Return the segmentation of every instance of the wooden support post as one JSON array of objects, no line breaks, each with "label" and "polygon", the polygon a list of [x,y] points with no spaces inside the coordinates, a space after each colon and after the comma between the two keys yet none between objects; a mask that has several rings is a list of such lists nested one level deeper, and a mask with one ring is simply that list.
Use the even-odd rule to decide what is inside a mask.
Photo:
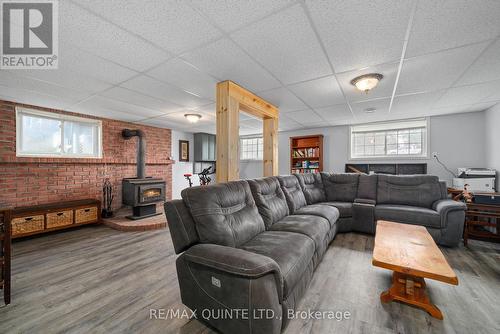
[{"label": "wooden support post", "polygon": [[263,174],[266,178],[266,176],[274,176],[279,174],[278,167],[278,118],[264,118],[263,123],[263,165]]},{"label": "wooden support post", "polygon": [[216,123],[216,144],[217,148],[216,177],[217,182],[225,182],[239,179],[239,111],[241,110],[250,114],[263,120],[264,148],[263,156],[264,158],[264,176],[278,175],[278,120],[279,110],[275,107],[259,97],[245,89],[230,81],[225,81],[217,84]]}]

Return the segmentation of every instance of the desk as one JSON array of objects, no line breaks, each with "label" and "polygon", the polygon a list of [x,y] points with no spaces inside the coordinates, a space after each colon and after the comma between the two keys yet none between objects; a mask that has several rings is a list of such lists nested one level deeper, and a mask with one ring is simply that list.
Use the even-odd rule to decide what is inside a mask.
[{"label": "desk", "polygon": [[[466,247],[469,239],[476,239],[500,242],[500,206],[471,203],[467,203],[467,207],[464,231],[464,244]],[[485,227],[492,227],[496,229],[496,232],[491,232],[483,228]]]}]

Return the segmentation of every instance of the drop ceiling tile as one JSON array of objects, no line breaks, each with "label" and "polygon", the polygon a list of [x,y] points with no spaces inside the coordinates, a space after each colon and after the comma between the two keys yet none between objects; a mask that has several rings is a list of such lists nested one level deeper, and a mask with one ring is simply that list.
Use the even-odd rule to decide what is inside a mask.
[{"label": "drop ceiling tile", "polygon": [[494,38],[500,33],[500,27],[498,15],[500,12],[500,1],[490,0],[481,1],[459,0],[419,0],[406,53],[407,56],[415,56],[468,44]]},{"label": "drop ceiling tile", "polygon": [[[74,90],[42,80],[25,76],[27,72],[17,70],[7,71],[1,70],[0,84],[15,89],[23,90],[55,97],[60,97],[63,99],[78,101],[87,97],[92,93],[83,91],[78,91]],[[33,70],[28,73],[35,72],[42,72],[39,76],[43,77],[45,72],[46,76],[51,76],[51,74],[46,72],[52,72],[52,70]],[[57,77],[58,73],[53,73],[52,76]]]},{"label": "drop ceiling tile", "polygon": [[288,88],[304,101],[310,107],[314,108],[343,103],[345,100],[334,75],[326,77],[297,84],[288,86]]},{"label": "drop ceiling tile", "polygon": [[318,114],[311,110],[301,110],[303,111],[298,111],[287,113],[287,117],[301,124],[302,125],[307,125],[309,124],[322,122],[324,121]]},{"label": "drop ceiling tile", "polygon": [[445,93],[445,90],[433,92],[394,96],[393,105],[392,104],[391,114],[406,115],[420,115],[424,114],[429,111],[436,101],[438,99]]},{"label": "drop ceiling tile", "polygon": [[121,86],[141,93],[147,95],[186,107],[195,107],[207,104],[211,102],[210,100],[203,99],[188,93],[180,89],[147,76],[141,75],[130,80],[122,84]]},{"label": "drop ceiling tile", "polygon": [[488,103],[480,103],[468,105],[454,106],[445,107],[441,108],[435,108],[431,109],[428,115],[431,116],[444,115],[449,114],[469,112],[474,112],[487,110],[497,103],[493,102],[490,102]]},{"label": "drop ceiling tile", "polygon": [[431,54],[407,59],[405,59],[403,65],[398,85],[397,94],[402,94],[425,91],[431,91],[450,87],[474,61],[485,48],[488,43],[481,43]]},{"label": "drop ceiling tile", "polygon": [[308,80],[332,73],[326,57],[317,39],[301,6],[294,6],[241,29],[231,35],[234,40],[285,84]]},{"label": "drop ceiling tile", "polygon": [[231,80],[252,91],[260,91],[275,88],[281,86],[279,82],[241,50],[238,46],[228,39],[222,39],[191,52],[182,55],[182,58],[202,71],[212,75],[220,81]]},{"label": "drop ceiling tile", "polygon": [[275,106],[278,107],[281,113],[285,113],[293,111],[302,110],[306,109],[307,107],[304,103],[286,88],[278,88],[276,89],[270,90],[258,93],[257,95],[261,97]]},{"label": "drop ceiling tile", "polygon": [[75,72],[81,75],[97,79],[101,81],[113,84],[117,84],[138,74],[137,72],[97,56],[85,50],[80,49],[68,43],[59,45],[59,63],[57,71],[62,72]]},{"label": "drop ceiling tile", "polygon": [[121,1],[86,0],[78,3],[95,13],[104,17],[115,24],[134,33],[171,52],[177,54],[202,44],[206,41],[218,37],[222,34],[195,10],[189,6],[186,1],[167,0],[127,0],[125,4]]},{"label": "drop ceiling tile", "polygon": [[472,66],[470,66],[461,78],[458,83],[458,85],[466,85],[473,84],[495,80],[500,79],[500,39],[497,39],[494,43],[488,46],[488,47],[474,63]]},{"label": "drop ceiling tile", "polygon": [[190,127],[190,124],[181,123],[173,122],[172,120],[156,118],[151,118],[153,119],[148,119],[137,121],[138,124],[142,124],[150,126],[165,128],[183,131],[188,130],[187,132],[191,132],[192,127]]},{"label": "drop ceiling tile", "polygon": [[[351,71],[340,73],[336,75],[348,101],[352,102],[356,102],[378,98],[382,98],[391,97],[394,87],[398,69],[399,63],[393,62],[394,63],[383,64],[365,68],[361,70]],[[351,80],[359,76],[371,73],[381,73],[384,77],[374,89],[367,93],[359,91],[356,87],[351,84]]]},{"label": "drop ceiling tile", "polygon": [[211,76],[200,71],[192,65],[178,58],[174,58],[147,72],[147,74],[161,81],[168,83],[206,99],[215,100],[217,80],[212,77]]},{"label": "drop ceiling tile", "polygon": [[93,116],[123,121],[130,122],[134,122],[143,118],[141,116],[127,113],[109,109],[102,107],[91,102],[87,103],[84,102],[75,106],[71,107],[71,111],[74,112]]},{"label": "drop ceiling tile", "polygon": [[227,1],[216,1],[196,0],[191,2],[191,5],[201,11],[206,15],[221,28],[228,32],[260,19],[273,12],[290,4],[290,0],[275,0],[271,1],[267,0],[237,1],[233,0]]},{"label": "drop ceiling tile", "polygon": [[[154,46],[150,43],[110,23],[85,9],[82,8],[69,1],[59,1],[59,43],[61,47],[67,44],[72,44],[81,49],[101,57],[138,71],[143,71],[154,66],[171,57],[171,54]],[[134,15],[126,15],[129,20]]]},{"label": "drop ceiling tile", "polygon": [[[384,98],[386,99],[381,99],[359,102],[351,104],[352,109],[354,114],[356,118],[375,119],[373,118],[383,117],[389,113],[390,98]],[[364,110],[368,108],[376,108],[375,112],[371,113],[368,113]]]},{"label": "drop ceiling tile", "polygon": [[162,111],[150,109],[127,103],[115,100],[100,96],[94,96],[81,103],[76,106],[80,105],[86,108],[93,108],[121,112],[129,114],[136,116],[141,119],[162,115]]},{"label": "drop ceiling tile", "polygon": [[477,103],[498,91],[498,85],[500,84],[500,80],[495,82],[473,85],[457,87],[450,88],[433,106],[435,108],[439,108],[455,106],[468,105]]},{"label": "drop ceiling tile", "polygon": [[330,106],[321,108],[316,108],[315,111],[325,120],[329,122],[334,121],[345,119],[352,119],[353,115],[347,104],[342,104],[334,105]]},{"label": "drop ceiling tile", "polygon": [[74,99],[69,99],[66,97],[53,96],[19,88],[13,88],[12,86],[0,83],[0,99],[3,100],[9,101],[42,107],[54,109],[68,110],[71,105],[78,101]]},{"label": "drop ceiling tile", "polygon": [[281,116],[279,117],[278,126],[280,131],[286,131],[300,128],[303,126],[294,120],[285,116]]},{"label": "drop ceiling tile", "polygon": [[132,90],[121,87],[112,87],[114,88],[105,91],[99,94],[99,95],[119,101],[138,106],[150,109],[157,110],[163,113],[167,113],[177,111],[182,108],[178,105],[162,100],[149,96],[142,94]]},{"label": "drop ceiling tile", "polygon": [[251,119],[249,120],[240,120],[240,124],[246,126],[246,127],[257,128],[262,128],[263,126],[263,122],[260,120],[255,119]]},{"label": "drop ceiling tile", "polygon": [[399,59],[401,55],[405,34],[412,7],[412,0],[396,1],[377,0],[373,1],[357,0],[344,1],[340,0],[330,0],[328,1],[307,1],[306,4],[310,11],[314,22],[336,72],[341,72],[363,68],[367,66],[389,62]]}]

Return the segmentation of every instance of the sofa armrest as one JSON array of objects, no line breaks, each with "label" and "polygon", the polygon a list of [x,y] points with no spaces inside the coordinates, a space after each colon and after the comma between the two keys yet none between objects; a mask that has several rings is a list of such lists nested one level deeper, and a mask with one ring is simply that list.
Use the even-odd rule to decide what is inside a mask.
[{"label": "sofa armrest", "polygon": [[455,201],[450,199],[442,199],[433,203],[432,208],[440,214],[441,218],[441,225],[443,228],[446,227],[449,222],[448,220],[449,214],[453,212],[460,211],[464,212],[467,208],[466,204],[462,202]]},{"label": "sofa armrest", "polygon": [[268,274],[274,275],[276,283],[280,303],[283,298],[282,294],[284,282],[279,266],[274,260],[266,256],[254,253],[241,249],[213,244],[197,244],[186,251],[184,254],[185,259],[189,262],[195,263],[204,266],[230,274],[247,278],[258,278]]},{"label": "sofa armrest", "polygon": [[354,201],[354,203],[363,204],[372,205],[376,205],[376,201],[375,200],[359,198],[356,198]]},{"label": "sofa armrest", "polygon": [[465,211],[467,207],[465,203],[452,200],[453,199],[442,199],[434,202],[432,206],[433,210],[434,210],[441,214],[445,214],[451,211],[456,210],[463,210]]}]

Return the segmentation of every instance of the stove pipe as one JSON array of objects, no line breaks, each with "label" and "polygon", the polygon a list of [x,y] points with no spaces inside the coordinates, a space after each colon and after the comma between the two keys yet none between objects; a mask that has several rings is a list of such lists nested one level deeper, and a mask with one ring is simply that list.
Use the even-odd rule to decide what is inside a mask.
[{"label": "stove pipe", "polygon": [[127,140],[135,136],[139,137],[138,141],[137,154],[137,179],[145,179],[145,162],[146,146],[146,142],[144,138],[144,132],[138,129],[134,130],[128,129],[124,129],[122,132],[122,136]]}]

